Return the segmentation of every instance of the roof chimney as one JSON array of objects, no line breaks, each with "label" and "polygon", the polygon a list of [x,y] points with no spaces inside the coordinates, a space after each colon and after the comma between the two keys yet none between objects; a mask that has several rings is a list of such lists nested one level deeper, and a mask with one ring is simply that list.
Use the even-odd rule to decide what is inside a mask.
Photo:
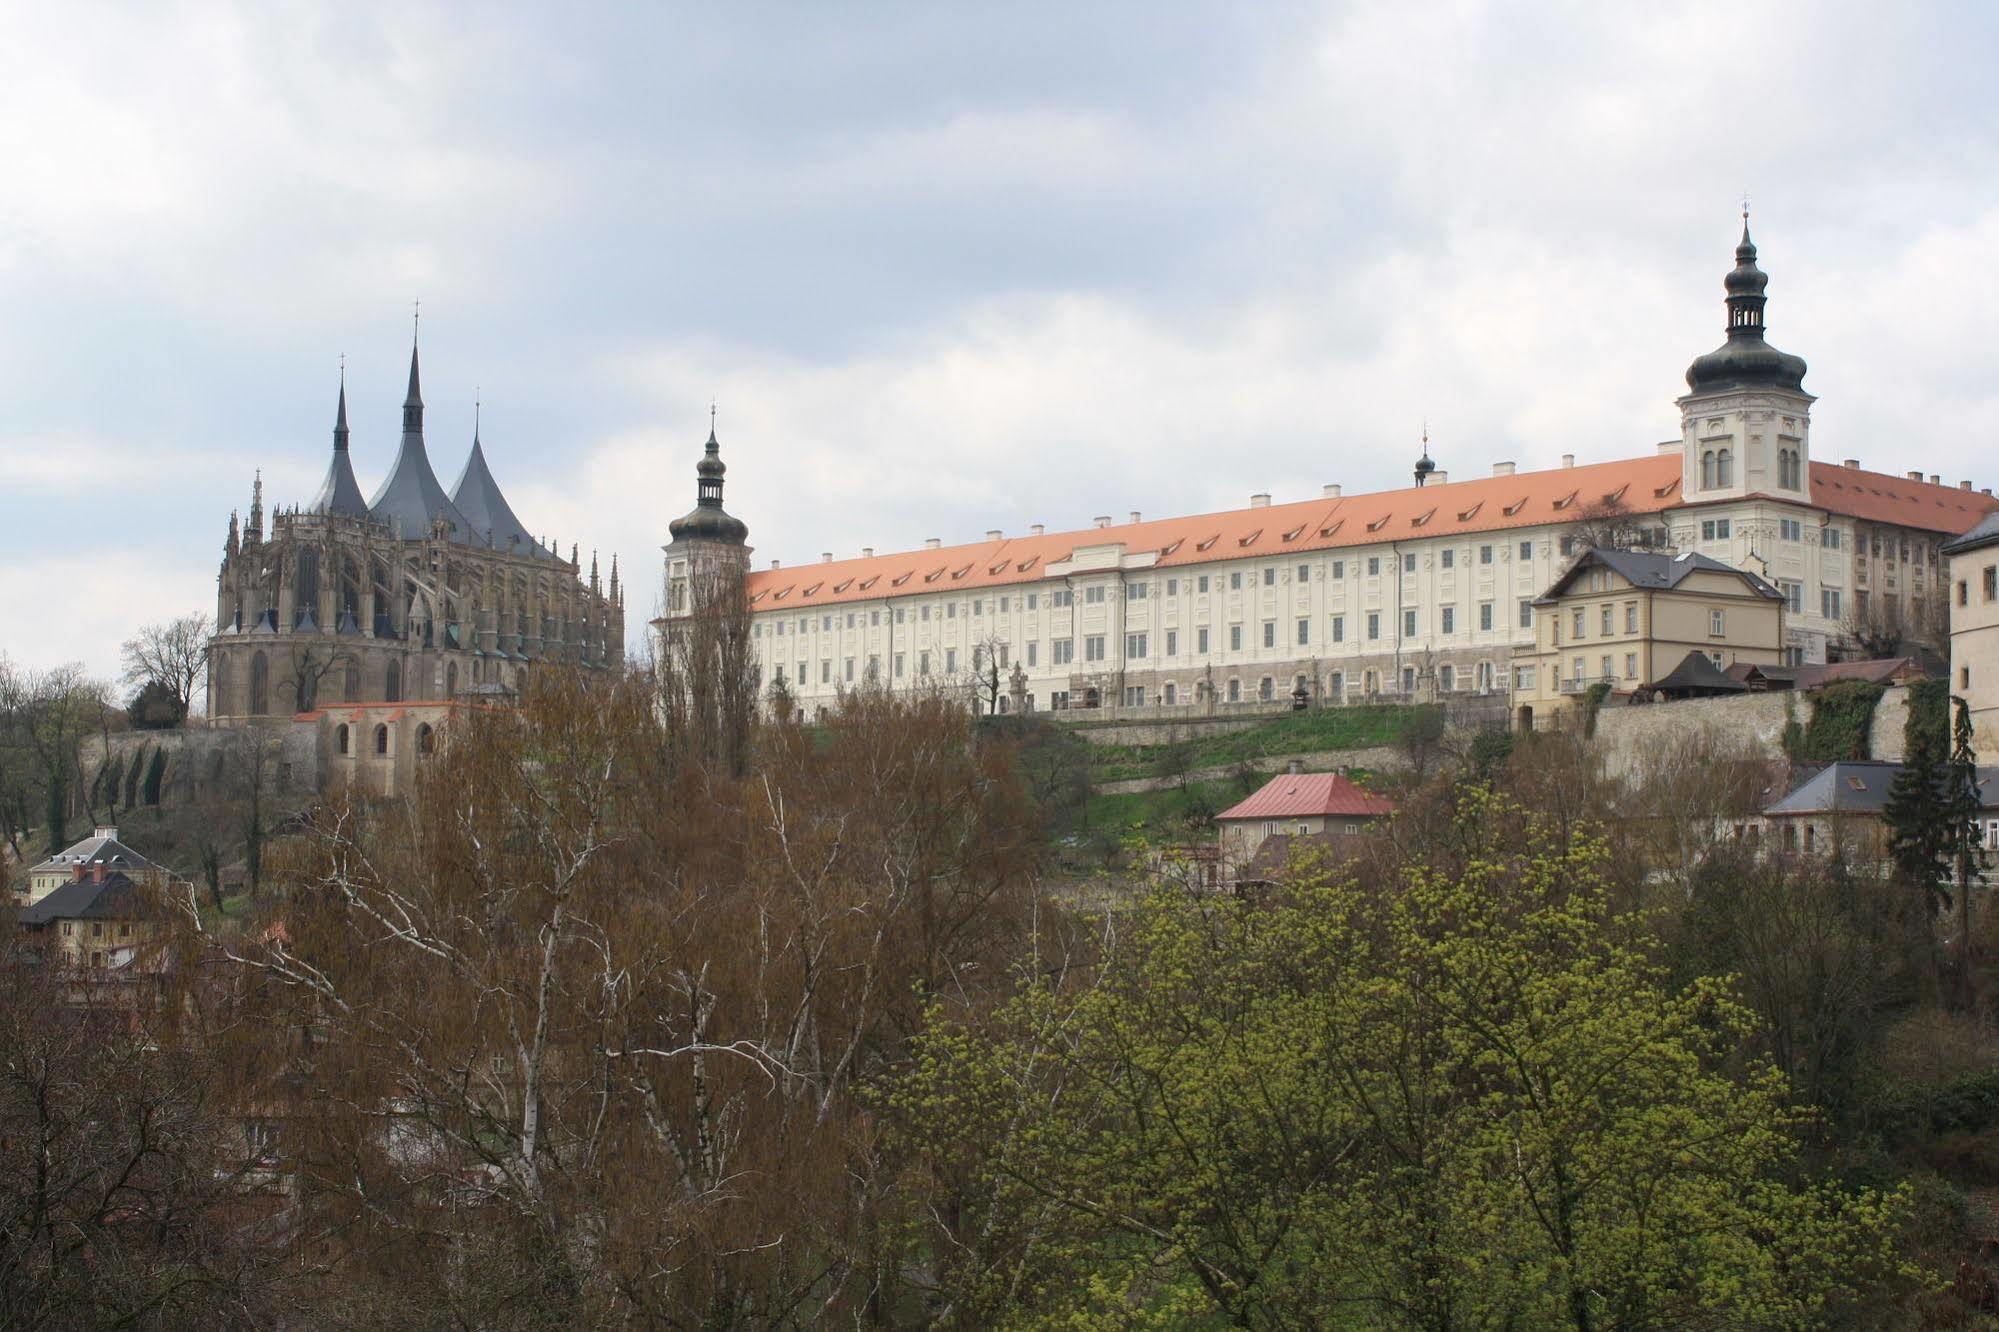
[{"label": "roof chimney", "polygon": [[1135,510],[1129,512],[1129,522],[1134,525],[1139,524],[1142,520],[1141,511]]},{"label": "roof chimney", "polygon": [[1973,486],[1969,479],[1960,481],[1958,488],[1962,491],[1968,492],[1972,490]]},{"label": "roof chimney", "polygon": [[1438,469],[1431,473],[1429,477],[1429,484],[1444,484],[1448,483],[1448,472],[1442,469]]},{"label": "roof chimney", "polygon": [[1516,465],[1512,460],[1493,463],[1492,473],[1493,477],[1511,476],[1516,474]]},{"label": "roof chimney", "polygon": [[833,562],[833,555],[831,551],[822,552],[822,563],[829,563]]},{"label": "roof chimney", "polygon": [[938,549],[941,545],[941,539],[937,537],[927,537],[924,542],[924,549],[929,550],[933,550]]},{"label": "roof chimney", "polygon": [[1098,515],[1093,518],[1093,526],[1100,529],[1108,528],[1111,524],[1111,517],[1108,515]]},{"label": "roof chimney", "polygon": [[863,547],[861,553],[863,559],[870,559],[874,557],[875,551],[873,547]]},{"label": "roof chimney", "polygon": [[1045,528],[1044,524],[1038,523],[1030,525],[1030,534],[1034,536],[1042,536],[1045,532]]},{"label": "roof chimney", "polygon": [[1981,489],[1980,493],[1989,497],[1993,495],[1993,490],[1989,486]]},{"label": "roof chimney", "polygon": [[1342,486],[1338,483],[1333,483],[1322,486],[1322,498],[1340,498],[1342,494]]},{"label": "roof chimney", "polygon": [[1912,481],[1921,482],[1923,478],[1923,473],[1919,470],[1911,470],[1906,473],[1906,478]]},{"label": "roof chimney", "polygon": [[1270,494],[1265,492],[1251,494],[1249,507],[1253,509],[1267,508],[1270,503]]},{"label": "roof chimney", "polygon": [[1930,485],[1941,485],[1940,474],[1931,474],[1928,479]]},{"label": "roof chimney", "polygon": [[1287,774],[1294,775],[1301,775],[1304,770],[1304,764],[1302,759],[1296,758],[1288,760],[1286,767]]},{"label": "roof chimney", "polygon": [[988,529],[986,532],[986,539],[990,542],[999,542],[1002,538],[1002,529]]},{"label": "roof chimney", "polygon": [[1851,458],[1843,460],[1843,467],[1847,469],[1858,470],[1861,465],[1860,460]]},{"label": "roof chimney", "polygon": [[770,570],[777,570],[781,568],[781,563],[779,559],[773,558],[770,562]]},{"label": "roof chimney", "polygon": [[1656,447],[1658,455],[1662,456],[1682,454],[1684,450],[1684,442],[1680,440],[1669,440],[1658,443]]},{"label": "roof chimney", "polygon": [[1575,455],[1571,453],[1561,455],[1561,467],[1565,469],[1573,468],[1575,464]]},{"label": "roof chimney", "polygon": [[[116,841],[118,834],[118,828],[113,825],[95,825],[93,835],[97,837]],[[1966,482],[1967,489],[1970,483]]]}]

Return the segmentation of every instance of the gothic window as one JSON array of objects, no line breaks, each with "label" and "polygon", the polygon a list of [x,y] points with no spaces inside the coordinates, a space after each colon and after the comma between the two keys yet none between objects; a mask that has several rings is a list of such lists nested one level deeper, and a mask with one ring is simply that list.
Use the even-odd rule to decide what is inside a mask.
[{"label": "gothic window", "polygon": [[214,701],[211,712],[218,715],[225,713],[228,709],[226,698],[229,681],[229,660],[218,654],[213,666],[212,694]]},{"label": "gothic window", "polygon": [[1725,488],[1732,485],[1732,451],[1726,448],[1717,451],[1715,458],[1715,470],[1716,478],[1715,485],[1719,488]]},{"label": "gothic window", "polygon": [[349,753],[350,745],[350,734],[348,725],[342,724],[336,728],[336,750],[338,754],[345,755]]},{"label": "gothic window", "polygon": [[269,705],[268,661],[264,652],[258,651],[252,657],[250,675],[250,695],[249,714],[259,716],[267,714]]},{"label": "gothic window", "polygon": [[309,612],[317,616],[319,585],[319,558],[316,550],[300,550],[297,560],[296,591],[295,601],[300,614]]},{"label": "gothic window", "polygon": [[416,738],[417,753],[421,756],[426,756],[432,754],[435,748],[434,731],[427,723],[418,727]]},{"label": "gothic window", "polygon": [[1710,450],[1702,453],[1701,464],[1701,477],[1700,484],[1702,489],[1710,489],[1715,487],[1715,452]]},{"label": "gothic window", "polygon": [[385,676],[384,700],[390,702],[401,701],[401,677],[400,664],[392,660],[387,664]]},{"label": "gothic window", "polygon": [[458,669],[456,663],[447,664],[446,680],[446,698],[455,697],[458,687]]},{"label": "gothic window", "polygon": [[360,702],[361,686],[361,670],[358,661],[351,658],[346,663],[344,668],[343,688],[344,702]]},{"label": "gothic window", "polygon": [[386,724],[378,724],[375,730],[375,747],[374,752],[379,756],[386,756],[389,752],[389,733]]}]

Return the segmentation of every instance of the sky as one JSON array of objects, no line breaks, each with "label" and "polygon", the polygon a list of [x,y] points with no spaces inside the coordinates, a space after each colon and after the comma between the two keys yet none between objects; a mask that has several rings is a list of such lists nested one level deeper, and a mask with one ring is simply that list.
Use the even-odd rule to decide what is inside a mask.
[{"label": "sky", "polygon": [[1642,454],[1676,433],[1685,364],[1723,340],[1722,289],[1746,192],[1769,286],[1770,340],[1810,362],[1814,456],[1999,485],[1999,82],[1999,7],[1986,4],[905,4],[457,6],[414,4],[97,5],[0,6],[0,652],[27,666],[76,660],[106,679],[138,626],[213,606],[223,538],[260,468],[269,505],[308,502],[324,473],[343,354],[358,479],[371,495],[393,458],[418,299],[429,451],[447,486],[463,465],[478,400],[488,460],[524,522],[626,574],[633,641],[656,604],[667,521],[687,510],[713,403],[733,512],[748,522],[757,565],[1088,523],[1098,514],[1185,512],[1405,484],[1426,427],[1437,464],[1461,475]]}]

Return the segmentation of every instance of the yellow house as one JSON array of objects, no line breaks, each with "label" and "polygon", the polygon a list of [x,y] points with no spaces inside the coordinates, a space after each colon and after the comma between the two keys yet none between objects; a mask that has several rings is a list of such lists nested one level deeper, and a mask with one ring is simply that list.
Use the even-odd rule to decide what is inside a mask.
[{"label": "yellow house", "polygon": [[1977,756],[1983,762],[1999,761],[1999,515],[1989,515],[1968,532],[1941,547],[1949,562],[1950,581],[1951,693],[1965,700],[1970,712]]},{"label": "yellow house", "polygon": [[1514,656],[1514,705],[1522,725],[1533,726],[1601,681],[1614,692],[1630,694],[1664,679],[1694,651],[1706,656],[1719,671],[1739,661],[1772,666],[1785,663],[1783,594],[1759,576],[1692,552],[1676,555],[1594,548],[1584,552],[1534,604],[1535,648]]}]

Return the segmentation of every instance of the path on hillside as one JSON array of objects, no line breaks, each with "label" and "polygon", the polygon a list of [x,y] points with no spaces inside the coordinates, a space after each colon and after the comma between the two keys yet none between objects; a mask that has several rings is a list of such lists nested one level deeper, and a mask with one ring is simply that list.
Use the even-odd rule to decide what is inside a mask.
[{"label": "path on hillside", "polygon": [[[1372,747],[1269,755],[1248,760],[1255,770],[1266,773],[1282,772],[1292,761],[1301,761],[1306,771],[1330,771],[1340,766],[1365,768],[1374,771],[1399,770],[1407,767],[1407,758],[1396,746]],[[1239,762],[1192,769],[1184,776],[1134,778],[1094,783],[1092,790],[1100,794],[1125,794],[1166,789],[1182,783],[1221,780],[1233,776],[1240,767]]]}]

